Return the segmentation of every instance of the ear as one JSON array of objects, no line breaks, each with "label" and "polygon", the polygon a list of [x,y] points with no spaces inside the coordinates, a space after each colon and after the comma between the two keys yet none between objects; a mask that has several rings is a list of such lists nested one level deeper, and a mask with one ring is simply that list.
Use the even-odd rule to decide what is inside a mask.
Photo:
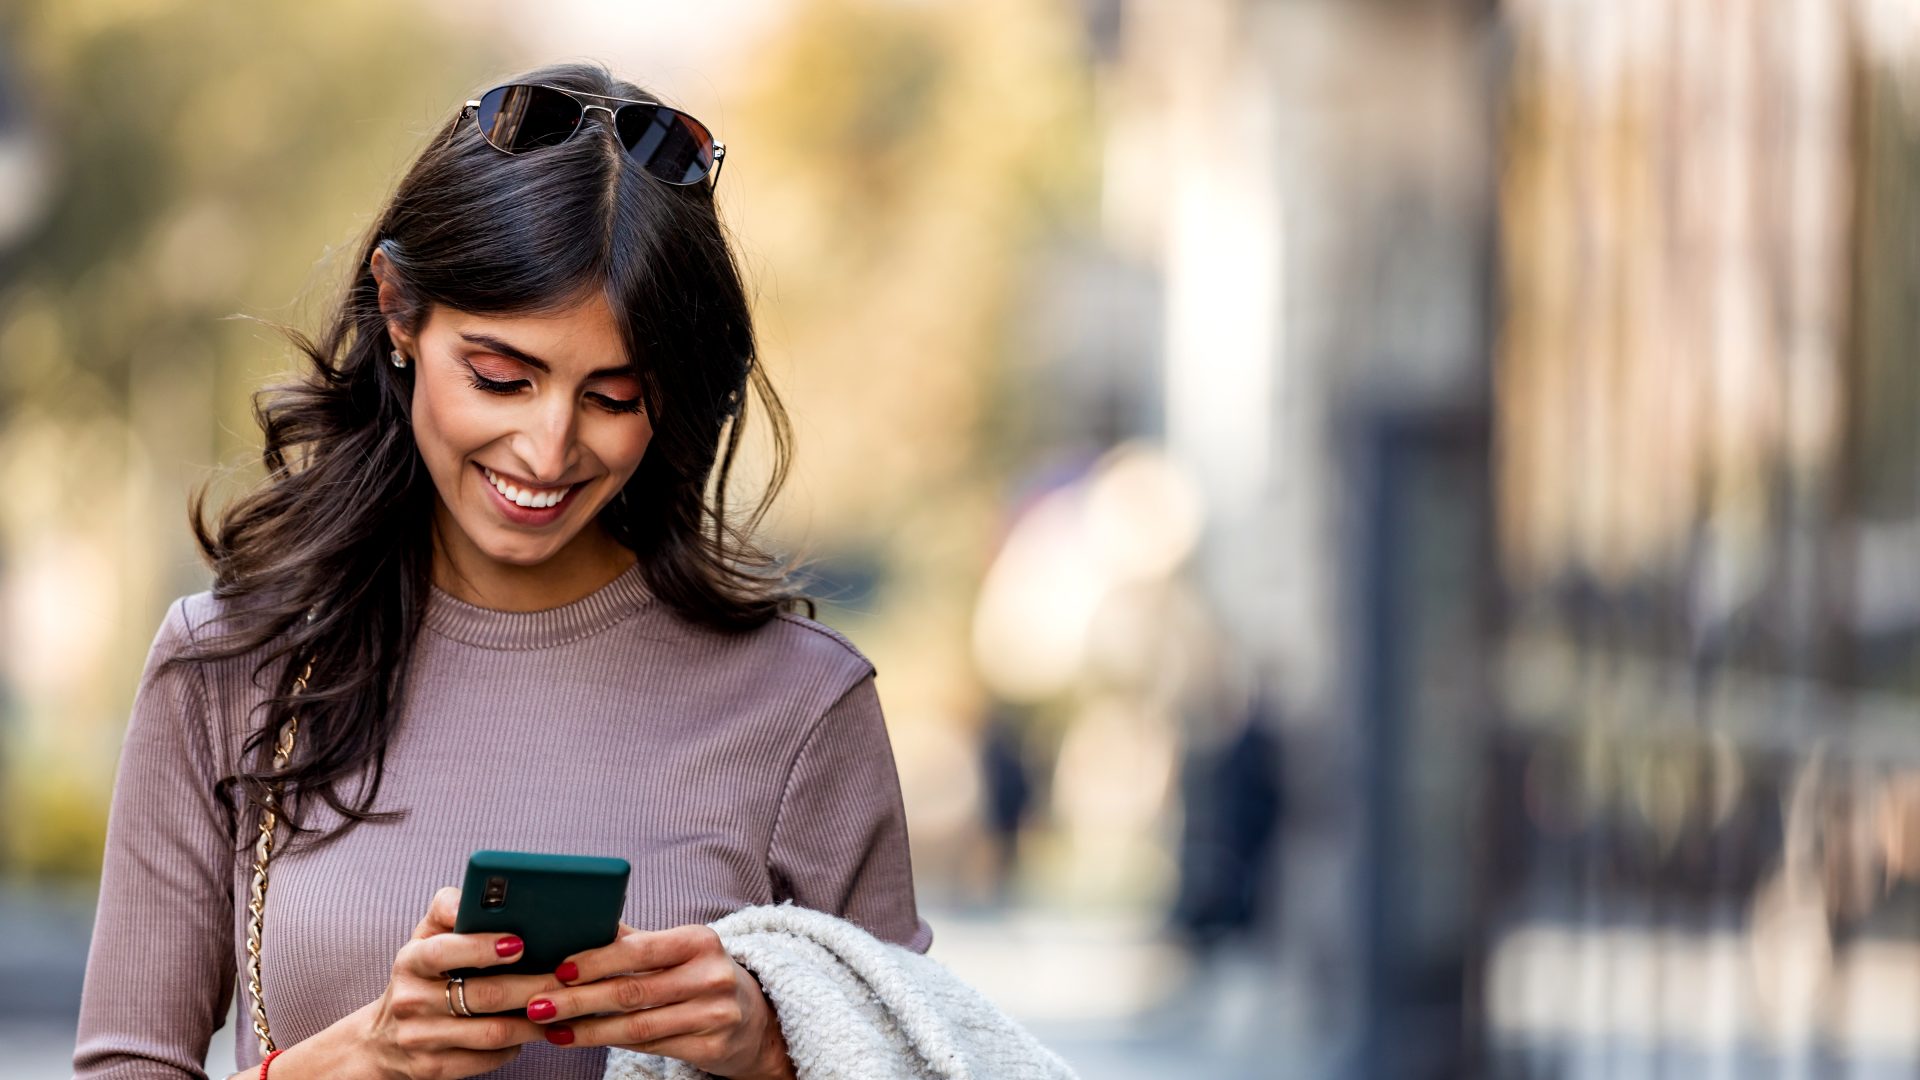
[{"label": "ear", "polygon": [[379,307],[386,321],[389,336],[397,348],[410,357],[417,356],[417,344],[413,335],[407,330],[403,320],[406,310],[405,298],[396,280],[396,272],[383,250],[376,246],[370,258],[369,268],[377,284]]}]

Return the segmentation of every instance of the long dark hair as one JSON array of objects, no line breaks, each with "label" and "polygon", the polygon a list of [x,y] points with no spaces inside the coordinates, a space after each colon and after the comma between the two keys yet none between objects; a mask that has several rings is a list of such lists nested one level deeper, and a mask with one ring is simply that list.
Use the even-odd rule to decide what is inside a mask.
[{"label": "long dark hair", "polygon": [[[203,523],[207,490],[195,491],[188,516],[209,566],[223,626],[217,644],[195,643],[167,663],[205,663],[263,650],[252,678],[274,671],[278,690],[261,705],[272,722],[253,723],[232,779],[258,809],[270,777],[286,785],[278,807],[296,838],[306,832],[300,800],[319,796],[347,821],[315,844],[328,843],[361,821],[394,817],[399,811],[373,812],[394,717],[431,583],[434,483],[417,452],[409,419],[412,371],[386,363],[392,345],[369,263],[375,248],[383,252],[406,304],[400,322],[417,330],[435,304],[478,314],[536,314],[565,308],[590,289],[602,289],[641,374],[643,399],[655,431],[637,472],[599,517],[612,536],[636,553],[647,589],[688,621],[721,632],[744,631],[810,601],[751,536],[784,481],[791,456],[791,431],[781,404],[758,362],[746,295],[706,183],[679,187],[658,181],[627,158],[605,125],[591,125],[560,146],[513,156],[494,150],[458,112],[438,130],[406,173],[366,238],[343,294],[317,339],[286,329],[303,360],[299,379],[255,394],[266,476],[259,486],[225,508],[213,530]],[[763,401],[771,427],[771,471],[764,493],[743,522],[729,520],[725,491],[747,411],[749,384]],[[661,100],[595,64],[545,66],[512,79],[625,98]],[[299,740],[287,772],[274,774],[270,757],[297,672],[313,657],[309,687],[298,697]],[[359,804],[343,803],[335,785],[361,776]]]}]

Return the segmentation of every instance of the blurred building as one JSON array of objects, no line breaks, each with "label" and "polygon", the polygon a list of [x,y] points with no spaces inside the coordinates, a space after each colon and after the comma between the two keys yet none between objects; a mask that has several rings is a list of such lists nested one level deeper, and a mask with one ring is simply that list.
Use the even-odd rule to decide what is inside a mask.
[{"label": "blurred building", "polygon": [[[1309,1076],[1455,1076],[1469,1062],[1477,879],[1470,847],[1489,689],[1493,576],[1488,394],[1493,261],[1495,16],[1489,4],[1280,0],[1116,0],[1086,5],[1096,57],[1103,175],[1100,235],[1090,250],[1067,250],[1031,306],[1047,316],[1039,381],[1074,424],[1058,434],[1069,447],[1147,446],[1195,497],[1203,523],[1181,562],[1187,599],[1175,644],[1140,660],[1171,683],[1153,714],[1188,760],[1233,747],[1249,714],[1286,746],[1279,829],[1255,928],[1219,945],[1296,988],[1291,1015],[1268,1015],[1244,1035],[1266,1067]],[[1215,813],[1167,794],[1170,820]],[[1167,890],[1170,907],[1194,895],[1184,880]],[[1246,805],[1270,805],[1257,782]]]},{"label": "blurred building", "polygon": [[1116,2],[1089,6],[1099,62],[1105,172],[1101,243],[1065,257],[1046,308],[1064,314],[1048,374],[1086,446],[1146,438],[1198,494],[1203,523],[1185,567],[1221,662],[1189,677],[1168,716],[1183,747],[1221,741],[1238,702],[1263,687],[1279,701],[1291,791],[1272,914],[1246,947],[1313,988],[1311,1012],[1282,1053],[1309,1076],[1910,1075],[1920,1064],[1920,937],[1913,883],[1920,675],[1920,376],[1913,363],[1920,10],[1901,2],[1536,0],[1510,3]]},{"label": "blurred building", "polygon": [[1512,60],[1502,109],[1502,338],[1497,356],[1496,435],[1501,568],[1510,589],[1500,671],[1504,718],[1492,735],[1485,1003],[1497,1076],[1910,1076],[1920,1071],[1920,915],[1913,876],[1920,705],[1920,369],[1916,369],[1916,152],[1920,147],[1920,11],[1911,4],[1825,0],[1691,4],[1538,0],[1506,5]]}]

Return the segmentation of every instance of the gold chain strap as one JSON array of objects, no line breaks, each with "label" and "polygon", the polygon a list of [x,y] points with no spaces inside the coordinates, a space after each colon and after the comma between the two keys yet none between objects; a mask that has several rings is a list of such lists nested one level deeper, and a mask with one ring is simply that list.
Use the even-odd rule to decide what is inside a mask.
[{"label": "gold chain strap", "polygon": [[[268,1027],[262,992],[261,975],[261,943],[265,898],[268,882],[268,865],[273,849],[273,833],[277,823],[276,800],[277,785],[270,785],[263,801],[265,806],[255,847],[255,869],[248,906],[250,913],[247,946],[248,987],[251,993],[252,1024],[263,1058],[275,1049]],[[280,732],[273,759],[273,767],[276,774],[285,770],[293,748],[298,719],[297,714],[290,714]],[[293,697],[304,691],[313,668],[314,658],[310,658],[293,686]]]}]

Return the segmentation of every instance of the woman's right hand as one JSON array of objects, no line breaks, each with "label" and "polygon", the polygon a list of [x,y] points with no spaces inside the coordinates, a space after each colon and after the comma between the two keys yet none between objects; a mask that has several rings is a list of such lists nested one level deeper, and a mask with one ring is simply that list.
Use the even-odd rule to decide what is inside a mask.
[{"label": "woman's right hand", "polygon": [[519,1008],[518,1014],[460,1017],[449,1014],[444,971],[509,963],[519,957],[522,946],[514,934],[453,932],[461,889],[449,886],[438,891],[409,941],[397,952],[384,995],[357,1012],[367,1074],[380,1080],[448,1080],[475,1075],[502,1066],[519,1054],[521,1044],[545,1040],[543,1026],[526,1018],[523,1007],[534,996],[563,986],[550,975],[506,975],[469,978],[465,983],[467,1008],[476,1013]]}]

